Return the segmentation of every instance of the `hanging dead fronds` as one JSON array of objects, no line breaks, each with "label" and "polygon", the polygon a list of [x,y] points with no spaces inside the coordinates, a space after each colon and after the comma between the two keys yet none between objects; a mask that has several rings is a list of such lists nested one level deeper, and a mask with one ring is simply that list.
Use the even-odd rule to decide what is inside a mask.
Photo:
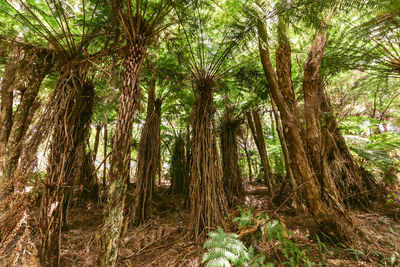
[{"label": "hanging dead fronds", "polygon": [[[47,137],[50,131],[52,124],[50,122],[52,106],[52,101],[50,100],[47,107],[38,117],[40,118],[34,127],[32,127],[27,136],[21,141],[23,143],[20,161],[7,183],[2,185],[0,189],[3,195],[8,196],[1,202],[0,209],[0,228],[1,232],[0,253],[2,256],[1,261],[8,266],[40,266],[38,251],[32,241],[34,238],[30,230],[29,221],[29,211],[36,201],[39,193],[38,182],[35,187],[29,183],[32,180],[39,181],[38,174],[35,174],[37,163],[37,151],[39,146]],[[21,246],[26,246],[21,250]]]},{"label": "hanging dead fronds", "polygon": [[221,148],[222,156],[223,178],[223,184],[227,199],[230,206],[238,199],[240,198],[244,191],[241,173],[238,163],[238,143],[237,138],[239,134],[241,124],[243,123],[243,118],[236,116],[234,116],[234,112],[232,108],[228,106],[225,111],[223,116],[221,120],[220,132]]},{"label": "hanging dead fronds", "polygon": [[205,35],[204,30],[208,22],[201,13],[204,2],[194,3],[192,16],[193,21],[197,21],[196,27],[186,28],[184,19],[188,14],[183,15],[176,10],[184,35],[183,42],[179,43],[173,40],[173,44],[180,61],[190,74],[190,79],[196,100],[191,117],[192,132],[191,147],[189,201],[191,216],[191,229],[196,239],[219,224],[227,211],[227,202],[222,183],[222,167],[218,148],[214,115],[216,110],[213,99],[213,91],[219,79],[229,72],[235,64],[231,57],[234,48],[238,45],[245,35],[243,31],[232,33],[226,31],[221,40],[216,41]]},{"label": "hanging dead fronds", "polygon": [[203,236],[205,230],[219,225],[221,220],[227,211],[227,205],[222,183],[222,172],[217,148],[216,133],[213,115],[215,111],[212,95],[212,87],[208,86],[199,86],[196,91],[197,97],[191,120],[193,131],[191,143],[191,153],[192,157],[191,170],[191,179],[189,191],[191,218],[191,227],[196,238]]},{"label": "hanging dead fronds", "polygon": [[71,66],[66,65],[62,70],[56,83],[55,90],[56,109],[53,120],[53,133],[50,147],[49,160],[46,177],[44,181],[44,188],[41,206],[40,231],[42,243],[41,254],[45,256],[49,264],[58,264],[59,257],[60,233],[66,210],[64,206],[67,200],[68,190],[72,184],[77,150],[81,143],[85,141],[89,129],[92,113],[92,109],[94,96],[93,85],[85,80],[88,65],[81,65],[71,69]]},{"label": "hanging dead fronds", "polygon": [[172,150],[171,161],[170,171],[171,181],[171,185],[168,191],[173,194],[186,194],[189,189],[185,186],[189,184],[185,181],[188,179],[187,174],[187,158],[185,152],[185,142],[182,136],[178,136],[175,140]]},{"label": "hanging dead fronds", "polygon": [[137,181],[136,183],[135,200],[132,221],[133,225],[141,225],[152,212],[152,199],[153,187],[159,166],[160,156],[160,134],[161,112],[161,102],[158,98],[149,112],[144,126],[142,131],[142,135],[139,143],[138,156],[138,164],[136,174]]}]

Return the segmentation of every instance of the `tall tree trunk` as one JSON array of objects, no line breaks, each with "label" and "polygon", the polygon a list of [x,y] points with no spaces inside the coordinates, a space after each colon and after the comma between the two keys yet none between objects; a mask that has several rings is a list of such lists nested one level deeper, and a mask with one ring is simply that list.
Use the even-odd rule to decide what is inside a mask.
[{"label": "tall tree trunk", "polygon": [[131,146],[132,132],[135,114],[140,104],[141,97],[140,78],[140,71],[146,54],[145,39],[138,36],[135,43],[130,43],[128,52],[125,61],[125,72],[121,91],[120,102],[118,111],[110,169],[110,184],[107,196],[106,216],[103,224],[101,236],[100,259],[101,266],[115,266],[118,254],[119,243],[122,227],[125,202],[126,188],[126,183],[129,176],[130,166]]},{"label": "tall tree trunk", "polygon": [[261,162],[263,169],[265,182],[268,184],[270,193],[274,191],[275,181],[274,176],[271,169],[267,152],[265,142],[264,135],[262,129],[261,120],[258,112],[255,108],[250,112],[246,112],[248,123],[250,128],[260,156]]},{"label": "tall tree trunk", "polygon": [[187,160],[185,152],[185,142],[182,136],[178,136],[175,140],[172,151],[171,160],[170,172],[171,180],[171,185],[169,191],[173,194],[186,194],[188,190],[187,184],[186,180],[188,179],[187,174],[187,168],[188,166],[186,160]]},{"label": "tall tree trunk", "polygon": [[41,252],[43,258],[49,266],[59,265],[59,256],[61,240],[61,230],[66,208],[65,206],[69,193],[65,188],[70,188],[74,180],[74,171],[77,167],[77,150],[85,141],[89,131],[94,97],[93,84],[85,82],[86,74],[85,68],[80,66],[69,66],[67,65],[62,67],[57,81],[55,87],[55,96],[56,108],[54,118],[54,125],[51,143],[46,177],[44,183],[44,189],[42,197],[40,223],[41,241],[42,245]]},{"label": "tall tree trunk", "polygon": [[222,183],[221,174],[221,170],[219,165],[215,131],[213,122],[215,109],[212,94],[212,89],[213,85],[208,81],[204,81],[205,83],[196,85],[195,91],[196,97],[196,101],[192,116],[192,129],[193,127],[192,146],[191,179],[189,192],[190,204],[191,228],[196,238],[200,237],[207,230],[216,227],[221,221],[227,210],[227,205]]},{"label": "tall tree trunk", "polygon": [[187,127],[185,147],[186,161],[186,175],[187,179],[185,181],[184,187],[186,192],[185,193],[185,197],[184,206],[185,208],[189,208],[190,203],[190,199],[189,192],[191,180],[191,168],[193,160],[192,155],[192,144],[190,128],[190,123]]},{"label": "tall tree trunk", "polygon": [[232,206],[235,201],[242,196],[244,191],[241,174],[240,168],[238,162],[239,157],[238,154],[237,136],[242,122],[241,118],[236,118],[232,117],[232,110],[228,108],[225,113],[222,119],[221,126],[220,134],[221,144],[222,160],[223,178],[223,184],[225,192],[229,205]]},{"label": "tall tree trunk", "polygon": [[136,185],[134,207],[133,206],[132,223],[136,226],[142,224],[152,211],[152,199],[153,187],[159,166],[160,156],[159,150],[160,148],[160,129],[161,105],[162,103],[160,99],[155,99],[155,80],[151,80],[149,87],[149,93],[147,111],[146,120],[142,131],[138,149],[138,162],[136,174],[137,180]]},{"label": "tall tree trunk", "polygon": [[7,180],[3,176],[3,172],[5,161],[7,144],[12,125],[12,117],[13,97],[13,93],[14,89],[13,84],[15,83],[16,75],[22,55],[22,47],[14,41],[11,45],[11,51],[7,63],[1,84],[1,95],[0,132],[0,178],[2,179],[1,184],[5,184]]},{"label": "tall tree trunk", "polygon": [[100,135],[102,127],[101,125],[96,125],[96,129],[95,140],[93,151],[93,161],[96,161],[99,145],[100,137]]},{"label": "tall tree trunk", "polygon": [[107,153],[108,135],[108,112],[105,117],[104,127],[104,148],[103,155],[104,159],[103,168],[103,182],[102,180],[103,188],[107,187],[106,186],[106,182],[107,166]]},{"label": "tall tree trunk", "polygon": [[249,175],[249,181],[252,182],[253,177],[252,168],[251,159],[249,151],[248,150],[247,145],[246,143],[244,147],[247,163],[248,163]]},{"label": "tall tree trunk", "polygon": [[32,48],[26,48],[25,54],[20,66],[19,75],[18,74],[19,84],[18,89],[21,93],[21,98],[17,109],[13,117],[12,128],[11,128],[7,144],[6,153],[6,158],[4,168],[4,172],[5,180],[9,178],[17,163],[22,149],[22,140],[29,126],[27,123],[29,122],[28,117],[32,118],[38,105],[33,105],[36,99],[42,82],[52,66],[52,52],[46,49]]},{"label": "tall tree trunk", "polygon": [[298,209],[303,210],[303,205],[297,193],[297,187],[298,189],[297,183],[293,175],[290,162],[289,152],[286,141],[284,136],[280,117],[275,103],[273,99],[271,98],[272,109],[274,114],[276,127],[283,152],[287,179],[288,179],[291,186],[292,191],[293,195],[293,205]]},{"label": "tall tree trunk", "polygon": [[[246,158],[248,164],[249,174],[249,181],[252,182],[253,177],[252,168],[251,157],[248,146],[248,124],[246,127],[246,132],[243,131],[242,134],[241,139],[242,137],[243,144],[242,148],[243,148],[245,152]],[[246,138],[244,137],[245,135],[246,137]]]},{"label": "tall tree trunk", "polygon": [[[285,138],[287,145],[290,150],[290,163],[293,174],[299,187],[302,186],[300,193],[306,204],[309,211],[324,232],[331,236],[344,241],[353,239],[354,235],[354,225],[351,218],[336,194],[337,190],[329,193],[329,197],[323,197],[320,189],[321,187],[307,156],[306,145],[302,139],[300,129],[302,128],[299,116],[294,103],[283,94],[284,89],[280,88],[276,75],[271,62],[268,47],[267,48],[268,39],[265,26],[261,21],[258,25],[258,32],[260,40],[259,49],[264,72],[270,89],[270,93],[278,108],[281,115]],[[277,64],[277,69],[282,68],[288,68],[290,64]],[[325,193],[333,187],[325,189]],[[288,69],[286,73],[292,73]]]}]

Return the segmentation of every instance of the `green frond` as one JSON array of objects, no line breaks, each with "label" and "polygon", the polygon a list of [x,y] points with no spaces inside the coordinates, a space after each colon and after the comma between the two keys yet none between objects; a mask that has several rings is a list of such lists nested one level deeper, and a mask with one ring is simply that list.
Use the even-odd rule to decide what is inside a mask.
[{"label": "green frond", "polygon": [[222,228],[218,228],[217,232],[212,232],[207,235],[211,238],[204,243],[203,247],[206,251],[203,256],[202,263],[206,263],[206,266],[231,266],[231,264],[234,266],[243,266],[251,259],[253,255],[253,251],[249,252],[246,246],[239,240],[237,235],[233,234],[228,234],[224,232]]}]

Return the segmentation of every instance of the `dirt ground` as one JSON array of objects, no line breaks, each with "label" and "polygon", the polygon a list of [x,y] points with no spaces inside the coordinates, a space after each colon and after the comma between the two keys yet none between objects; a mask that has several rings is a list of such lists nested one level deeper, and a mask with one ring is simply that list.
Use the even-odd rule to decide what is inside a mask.
[{"label": "dirt ground", "polygon": [[[251,205],[255,212],[264,211],[271,217],[278,219],[292,232],[292,239],[301,249],[305,251],[308,258],[319,266],[400,266],[395,263],[391,265],[390,258],[400,252],[400,223],[397,217],[399,212],[388,204],[376,204],[372,210],[362,211],[355,210],[350,212],[360,231],[360,241],[353,247],[343,247],[320,235],[316,237],[318,233],[318,227],[310,216],[306,214],[296,214],[295,210],[286,203],[282,205],[270,199],[264,185],[246,184],[246,194],[238,205],[244,207]],[[202,244],[204,240],[192,240],[189,231],[189,217],[188,210],[184,208],[184,196],[167,195],[166,186],[156,187],[157,192],[154,197],[152,216],[145,224],[139,227],[128,229],[122,239],[117,266],[145,267],[156,266],[201,266]],[[74,207],[70,211],[68,224],[62,236],[61,255],[61,266],[74,267],[95,266],[98,253],[99,232],[102,220],[102,208],[98,203],[91,203],[84,207]],[[224,226],[226,231],[237,232],[237,226],[227,220]],[[236,206],[230,210],[229,219],[239,215]]]}]

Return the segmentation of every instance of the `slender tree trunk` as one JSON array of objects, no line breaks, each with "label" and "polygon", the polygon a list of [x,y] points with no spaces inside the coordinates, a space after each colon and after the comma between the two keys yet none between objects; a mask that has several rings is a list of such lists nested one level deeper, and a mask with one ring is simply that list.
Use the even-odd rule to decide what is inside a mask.
[{"label": "slender tree trunk", "polygon": [[[267,45],[268,39],[265,27],[261,21],[258,25],[258,31],[260,39],[259,51],[263,67],[270,89],[270,93],[278,108],[281,116],[285,137],[290,154],[290,162],[292,171],[298,185],[303,187],[299,192],[302,196],[310,213],[325,233],[340,240],[352,240],[354,236],[354,225],[351,218],[336,194],[337,191],[329,192],[329,197],[323,197],[320,190],[321,186],[309,161],[306,149],[307,145],[303,141],[299,129],[302,128],[299,115],[293,102],[283,94],[284,89],[279,86],[277,78],[271,62]],[[277,64],[277,69],[282,68],[288,68],[290,64]],[[289,74],[291,70],[285,71]]]},{"label": "slender tree trunk", "polygon": [[132,223],[136,226],[142,224],[152,211],[152,196],[154,183],[156,178],[159,166],[160,156],[159,150],[160,148],[160,129],[161,105],[162,103],[160,99],[155,100],[155,80],[151,80],[149,87],[149,93],[146,120],[142,132],[139,144],[138,153],[138,164],[136,173],[137,181],[136,183],[135,198],[132,217]]},{"label": "slender tree trunk", "polygon": [[122,228],[125,203],[126,187],[126,183],[128,179],[130,170],[131,143],[133,126],[135,114],[139,106],[141,98],[140,79],[140,70],[147,51],[145,46],[143,46],[145,39],[138,36],[135,43],[131,43],[125,61],[125,71],[123,83],[121,89],[120,101],[117,118],[117,123],[115,131],[110,170],[110,184],[108,192],[106,211],[106,215],[102,229],[101,237],[100,258],[100,262],[101,266],[115,266],[118,254],[120,236]]},{"label": "slender tree trunk", "polygon": [[187,127],[185,147],[186,161],[186,178],[184,186],[185,190],[185,197],[184,206],[185,208],[189,208],[190,202],[189,190],[191,181],[191,168],[193,160],[192,155],[192,144],[190,128],[190,123]]},{"label": "slender tree trunk", "polygon": [[196,101],[192,116],[192,129],[193,127],[192,146],[191,179],[189,192],[190,204],[191,228],[196,239],[209,230],[217,226],[221,221],[227,210],[227,205],[222,183],[221,172],[219,168],[215,131],[213,124],[215,109],[212,94],[212,84],[204,80],[204,84],[198,85],[195,90],[196,97]]},{"label": "slender tree trunk", "polygon": [[259,168],[258,170],[259,162],[256,160],[258,159],[253,159],[252,162],[253,167],[254,165],[254,169],[256,180],[255,178],[256,182],[257,182],[260,175]]},{"label": "slender tree trunk", "polygon": [[294,206],[298,209],[303,210],[303,206],[301,201],[297,193],[297,187],[298,189],[297,183],[293,175],[290,162],[289,152],[286,141],[284,136],[281,122],[276,105],[273,99],[271,97],[271,100],[272,108],[275,119],[276,127],[280,141],[284,157],[286,172],[287,177],[289,180],[293,194],[293,202]]},{"label": "slender tree trunk", "polygon": [[242,122],[240,118],[235,118],[231,116],[232,110],[228,108],[225,113],[222,121],[220,133],[222,157],[223,177],[223,184],[226,196],[227,196],[228,203],[231,207],[236,200],[242,196],[244,191],[241,174],[240,168],[238,162],[238,151],[237,138],[240,126]]},{"label": "slender tree trunk", "polygon": [[107,153],[108,135],[108,112],[105,117],[104,128],[104,148],[103,155],[104,159],[103,168],[103,188],[107,187],[106,186],[106,182],[107,166]]},{"label": "slender tree trunk", "polygon": [[275,185],[274,176],[271,169],[267,152],[265,142],[264,135],[262,129],[261,120],[257,111],[254,108],[250,114],[250,112],[246,112],[248,123],[250,128],[260,156],[261,162],[263,168],[264,176],[265,181],[268,185],[270,193],[272,193]]},{"label": "slender tree trunk", "polygon": [[100,138],[100,135],[102,126],[100,125],[96,125],[96,129],[95,140],[93,151],[93,161],[95,161],[97,157],[98,150]]},{"label": "slender tree trunk", "polygon": [[1,95],[0,132],[0,178],[2,179],[1,184],[5,184],[6,180],[3,176],[3,172],[5,161],[6,153],[6,149],[9,136],[12,126],[12,115],[14,83],[15,83],[16,75],[22,55],[22,47],[15,42],[13,42],[1,84]]},{"label": "slender tree trunk", "polygon": [[249,174],[249,180],[251,183],[253,178],[252,167],[250,154],[247,148],[247,144],[245,144],[244,147],[246,158],[248,164]]},{"label": "slender tree trunk", "polygon": [[[242,134],[243,148],[245,152],[246,158],[248,164],[249,174],[249,181],[252,182],[253,176],[252,169],[251,156],[248,147],[248,124],[246,127],[246,132],[243,132]],[[245,135],[246,137],[246,138],[244,137]]]},{"label": "slender tree trunk", "polygon": [[59,256],[61,240],[61,229],[66,209],[65,204],[70,193],[66,191],[66,188],[70,188],[74,181],[74,171],[77,167],[77,153],[79,148],[85,141],[89,131],[89,127],[92,115],[92,110],[94,95],[93,85],[88,83],[84,82],[86,73],[76,66],[72,67],[66,65],[61,70],[55,86],[56,96],[54,100],[57,103],[54,121],[54,126],[48,162],[47,173],[44,183],[44,189],[42,199],[41,208],[40,227],[42,248],[41,253],[48,266],[59,265]]},{"label": "slender tree trunk", "polygon": [[42,82],[52,66],[51,59],[52,61],[52,52],[46,49],[28,48],[21,63],[19,74],[19,90],[22,94],[20,102],[16,111],[13,117],[12,128],[11,128],[7,144],[4,172],[5,179],[9,178],[17,163],[22,149],[22,140],[29,126],[27,123],[29,122],[28,117],[33,117],[35,111],[38,105],[33,105],[36,99]]}]

